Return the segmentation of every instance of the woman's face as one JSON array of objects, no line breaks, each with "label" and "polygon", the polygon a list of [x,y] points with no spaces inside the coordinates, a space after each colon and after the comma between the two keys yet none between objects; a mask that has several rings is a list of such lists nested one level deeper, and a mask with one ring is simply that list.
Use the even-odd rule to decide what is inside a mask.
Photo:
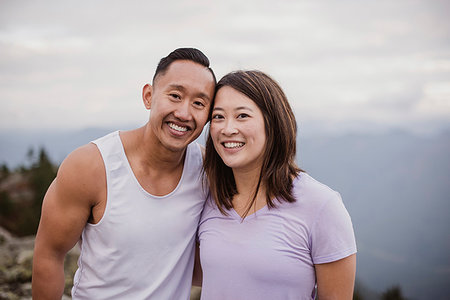
[{"label": "woman's face", "polygon": [[216,150],[226,165],[234,170],[250,171],[255,170],[259,170],[262,165],[266,138],[263,114],[256,104],[249,97],[228,86],[226,86],[219,89],[216,95],[212,115],[210,129],[210,133]]}]

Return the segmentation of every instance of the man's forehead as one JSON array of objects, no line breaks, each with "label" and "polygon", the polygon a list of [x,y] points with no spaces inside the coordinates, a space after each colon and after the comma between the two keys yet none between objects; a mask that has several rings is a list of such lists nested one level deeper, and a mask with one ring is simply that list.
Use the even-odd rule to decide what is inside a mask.
[{"label": "man's forehead", "polygon": [[213,75],[210,69],[200,64],[194,62],[188,61],[175,61],[169,66],[167,70],[158,74],[155,78],[153,84],[155,88],[159,86],[162,82],[165,87],[173,87],[182,90],[186,90],[189,86],[193,86],[202,88],[204,87],[209,89],[210,84],[213,91],[215,87],[215,83]]},{"label": "man's forehead", "polygon": [[185,76],[187,77],[191,77],[193,72],[204,71],[208,76],[208,80],[210,77],[212,81],[214,81],[214,77],[211,70],[207,67],[203,65],[193,61],[187,60],[176,60],[171,63],[166,69],[157,74],[155,78],[154,83],[160,79],[167,76],[175,76],[181,78]]}]

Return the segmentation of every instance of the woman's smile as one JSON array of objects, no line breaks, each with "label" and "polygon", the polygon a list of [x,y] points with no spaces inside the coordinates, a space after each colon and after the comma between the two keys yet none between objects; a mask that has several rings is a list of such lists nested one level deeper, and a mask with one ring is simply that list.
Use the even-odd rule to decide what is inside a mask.
[{"label": "woman's smile", "polygon": [[263,157],[266,141],[264,119],[261,111],[254,101],[245,95],[230,87],[225,86],[218,91],[216,95],[212,116],[210,132],[215,148],[225,164],[235,170],[243,168],[248,169],[258,169],[262,166]]}]

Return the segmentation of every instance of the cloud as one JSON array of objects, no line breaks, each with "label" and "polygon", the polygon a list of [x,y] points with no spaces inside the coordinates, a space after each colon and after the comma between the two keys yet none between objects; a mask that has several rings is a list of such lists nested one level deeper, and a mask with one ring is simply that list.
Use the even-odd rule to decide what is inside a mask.
[{"label": "cloud", "polygon": [[235,69],[261,69],[274,77],[286,92],[299,119],[303,122],[339,124],[345,122],[355,124],[375,123],[379,126],[397,126],[410,129],[410,122],[430,122],[437,118],[444,124],[446,119],[450,120],[448,87],[450,82],[450,22],[444,12],[449,6],[446,1],[388,1],[360,2],[355,0],[333,1],[283,1],[274,5],[273,1],[190,1],[184,0],[155,4],[142,1],[82,1],[70,3],[51,1],[40,3],[29,1],[4,1],[0,15],[0,128],[25,128],[39,126],[62,128],[113,125],[117,122],[142,124],[148,117],[141,104],[140,88],[150,80],[158,60],[176,47],[191,46],[202,49],[209,57],[218,77]]}]

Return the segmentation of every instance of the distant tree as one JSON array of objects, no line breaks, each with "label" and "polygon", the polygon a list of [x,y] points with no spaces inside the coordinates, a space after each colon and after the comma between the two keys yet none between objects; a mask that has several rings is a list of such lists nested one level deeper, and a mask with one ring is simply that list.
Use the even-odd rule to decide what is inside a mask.
[{"label": "distant tree", "polygon": [[50,161],[49,157],[44,148],[41,148],[39,152],[38,160],[31,166],[30,171],[30,182],[35,192],[36,205],[40,207],[42,203],[43,198],[50,184],[56,176],[56,166]]},{"label": "distant tree", "polygon": [[8,167],[4,162],[0,167],[0,178],[4,178],[8,176],[10,173],[10,171]]},{"label": "distant tree", "polygon": [[10,199],[9,194],[5,191],[0,191],[0,216],[5,217],[5,216],[9,216],[13,211],[14,209],[14,205],[12,201]]},{"label": "distant tree", "polygon": [[34,149],[31,147],[30,147],[27,152],[26,156],[27,160],[28,163],[32,164],[34,161]]},{"label": "distant tree", "polygon": [[[50,184],[56,176],[57,166],[53,164],[44,148],[39,149],[36,156],[34,151],[31,147],[27,153],[27,163],[22,165],[13,171],[19,177],[19,182],[8,187],[4,190],[0,191],[0,226],[2,226],[16,235],[22,236],[35,234],[39,223],[42,203],[45,194]],[[0,172],[5,169],[0,166]],[[15,195],[13,199],[11,192]]]},{"label": "distant tree", "polygon": [[352,300],[364,300],[364,299],[359,290],[360,289],[355,288]]},{"label": "distant tree", "polygon": [[383,300],[406,300],[408,299],[404,297],[401,290],[400,286],[397,285],[387,289],[382,295],[381,298]]},{"label": "distant tree", "polygon": [[27,223],[28,225],[23,228],[28,234],[33,234],[36,232],[40,217],[41,211],[42,202],[46,192],[51,183],[56,175],[57,168],[51,161],[47,153],[43,147],[39,151],[38,159],[32,165],[28,172],[29,174],[30,185],[34,193],[34,196],[32,201],[31,210],[27,218],[28,219]]},{"label": "distant tree", "polygon": [[17,166],[14,171],[19,173],[24,174],[28,171],[28,169],[25,165],[21,164],[22,165]]}]

